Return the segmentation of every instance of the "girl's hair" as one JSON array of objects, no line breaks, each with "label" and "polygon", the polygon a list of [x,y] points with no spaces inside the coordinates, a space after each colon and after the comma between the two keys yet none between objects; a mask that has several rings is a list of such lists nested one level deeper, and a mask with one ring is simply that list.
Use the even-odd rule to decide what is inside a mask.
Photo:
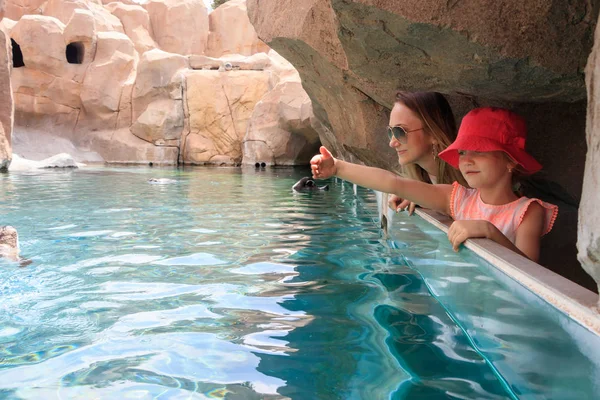
[{"label": "girl's hair", "polygon": [[523,190],[523,186],[524,182],[529,174],[525,171],[521,165],[520,165],[507,154],[503,153],[507,160],[516,164],[512,167],[511,184],[513,193],[519,197],[523,197],[524,195]]},{"label": "girl's hair", "polygon": [[[437,154],[448,147],[456,138],[457,131],[455,119],[450,106],[446,99],[441,93],[435,92],[409,92],[397,91],[395,102],[400,103],[407,107],[419,117],[423,123],[424,131],[432,136],[438,142],[435,154],[436,158],[435,160],[437,167],[437,183],[444,184],[450,184],[456,181],[465,186],[468,186],[459,170],[455,169],[444,161],[437,157]],[[428,173],[417,164],[409,164],[402,167],[405,174],[409,177],[416,180],[431,183]]]}]

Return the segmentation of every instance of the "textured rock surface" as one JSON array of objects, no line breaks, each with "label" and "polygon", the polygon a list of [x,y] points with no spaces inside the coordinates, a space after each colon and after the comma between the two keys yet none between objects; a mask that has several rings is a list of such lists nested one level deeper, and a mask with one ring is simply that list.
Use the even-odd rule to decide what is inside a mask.
[{"label": "textured rock surface", "polygon": [[185,136],[182,145],[183,162],[195,164],[207,164],[214,163],[239,164],[242,159],[242,141],[246,133],[248,122],[256,105],[269,90],[269,74],[265,72],[251,71],[232,71],[224,73],[217,71],[191,71],[186,74],[187,90],[186,89],[187,118],[189,118],[189,131]]},{"label": "textured rock surface", "polygon": [[[97,50],[94,60],[88,68],[82,85],[81,94],[82,108],[88,129],[98,129],[117,128],[119,113],[131,113],[130,106],[131,91],[135,82],[138,59],[138,55],[131,41],[125,34],[117,32],[99,32],[97,38]],[[130,118],[125,125],[130,126]]]},{"label": "textured rock surface", "polygon": [[[90,11],[77,9],[73,13],[71,18],[65,28],[63,35],[65,45],[76,43],[82,51],[81,58],[82,64],[88,64],[94,59],[97,49],[97,33],[95,20],[93,15]],[[73,64],[71,69],[78,70],[79,74],[72,78],[78,82],[81,82],[83,78],[85,67],[76,68]]]},{"label": "textured rock surface", "polygon": [[55,17],[65,24],[68,24],[77,9],[89,11],[94,18],[96,29],[100,32],[117,32],[124,33],[123,27],[119,19],[102,6],[100,1],[80,0],[48,0],[43,6],[43,15]]},{"label": "textured rock surface", "polygon": [[92,149],[101,155],[106,162],[111,163],[136,164],[147,164],[151,162],[155,165],[172,165],[177,164],[178,152],[178,147],[160,146],[156,146],[141,139],[131,134],[129,128],[107,131],[96,131],[90,132],[81,140],[80,145],[86,148]]},{"label": "textured rock surface", "polygon": [[159,145],[170,140],[178,140],[181,136],[184,125],[183,102],[170,99],[165,99],[152,102],[133,124],[130,131],[136,136],[146,141]]},{"label": "textured rock surface", "polygon": [[[12,34],[21,50],[24,65],[14,68],[12,79],[16,110],[16,122],[23,136],[18,149],[39,158],[56,138],[67,139],[82,153],[97,151],[102,156],[92,156],[93,162],[103,159],[109,162],[197,163],[238,164],[242,161],[242,145],[251,118],[266,129],[252,129],[252,141],[267,141],[274,151],[270,163],[293,164],[306,161],[309,147],[314,146],[321,125],[313,116],[306,94],[301,88],[299,76],[293,66],[259,40],[248,18],[244,0],[231,0],[213,15],[210,51],[221,58],[204,55],[208,41],[209,28],[207,11],[201,0],[185,0],[151,1],[142,5],[130,1],[116,2],[93,0],[49,0],[41,5],[42,15],[27,15],[17,21],[6,20],[3,24]],[[195,77],[188,83],[186,76],[195,76],[194,68],[215,82],[198,87]],[[252,108],[268,94],[258,113]],[[7,0],[17,5],[26,0]]]},{"label": "textured rock surface", "polygon": [[271,49],[259,39],[255,31],[248,18],[246,6],[246,0],[230,0],[225,3],[209,14],[209,33],[206,54],[207,56],[218,57],[229,54],[238,54],[247,56],[261,52],[267,52]]},{"label": "textured rock surface", "polygon": [[600,211],[598,206],[600,202],[600,99],[598,95],[600,91],[600,30],[596,29],[595,43],[586,68],[586,81],[588,92],[588,98],[586,132],[588,150],[586,160],[582,196],[579,210],[578,243],[578,257],[583,267],[594,279],[600,286]]},{"label": "textured rock surface", "polygon": [[243,142],[243,163],[253,165],[257,162],[272,165],[285,165],[308,164],[313,155],[318,152],[320,143],[318,134],[311,125],[312,107],[310,100],[299,82],[283,82],[266,94],[254,108],[248,130]]},{"label": "textured rock surface", "polygon": [[309,0],[302,2],[290,0],[247,0],[249,17],[260,37],[298,69],[304,86],[312,100],[316,116],[335,133],[338,143],[347,147],[344,157],[368,149],[377,152],[382,150],[373,139],[376,129],[386,123],[380,105],[390,108],[395,90],[434,90],[505,101],[573,101],[585,98],[582,70],[592,42],[591,38],[598,4],[583,2],[509,1],[494,3],[470,0],[460,2],[371,0],[352,1],[334,0]]},{"label": "textured rock surface", "polygon": [[9,1],[2,0],[5,4],[5,17],[14,20],[20,19],[23,15],[30,14],[42,14],[42,5],[48,0],[7,0]]},{"label": "textured rock surface", "polygon": [[147,11],[142,7],[138,5],[129,5],[119,2],[111,2],[105,6],[112,14],[118,17],[122,24],[127,35],[132,41],[137,51],[141,55],[145,52],[156,47],[156,45],[150,34],[151,29],[149,16]]},{"label": "textured rock surface", "polygon": [[164,145],[167,141],[180,139],[184,125],[183,84],[183,71],[188,68],[189,62],[187,58],[178,54],[167,53],[156,48],[143,54],[139,65],[137,77],[133,91],[133,124],[131,128],[131,133],[144,140],[159,145]]},{"label": "textured rock surface", "polygon": [[[402,87],[409,90],[432,88],[506,100],[577,100],[585,97],[581,71],[591,46],[598,4],[581,1],[555,3],[539,0],[525,2],[516,0],[492,3],[475,0],[455,2],[441,2],[434,0],[359,0],[350,2],[341,0],[308,0],[304,2],[289,0],[248,0],[249,17],[262,38],[273,45],[274,50],[283,50],[284,42],[302,41],[337,68],[346,69],[350,82],[367,93],[380,93],[376,98],[386,99],[390,87]],[[289,59],[295,66],[298,55],[292,47]]]},{"label": "textured rock surface", "polygon": [[242,160],[242,141],[245,135],[249,120],[256,104],[269,90],[269,74],[265,72],[251,71],[232,71],[224,73],[217,71],[193,71],[186,74],[187,87],[186,96],[187,112],[186,116],[189,120],[189,131],[185,136],[182,145],[183,162],[194,164],[209,164],[215,162],[215,156],[220,164],[226,160],[226,164],[239,164]]},{"label": "textured rock surface", "polygon": [[195,54],[202,55],[206,47],[208,32],[208,12],[202,0],[150,0],[142,6],[148,11],[154,36],[154,39],[161,49],[167,52],[184,55]]},{"label": "textured rock surface", "polygon": [[60,153],[66,153],[72,156],[75,161],[88,164],[93,163],[104,163],[105,160],[97,153],[88,149],[76,146],[72,141],[60,136],[54,135],[46,131],[39,131],[31,129],[25,129],[21,127],[16,127],[13,133],[13,152],[28,160],[39,161]]},{"label": "textured rock surface", "polygon": [[81,105],[80,95],[81,89],[81,84],[69,79],[56,76],[39,70],[27,68],[14,68],[12,76],[15,104],[15,115],[16,123],[26,127],[52,131],[54,126],[67,132],[72,132],[75,127]]},{"label": "textured rock surface", "polygon": [[11,31],[11,37],[15,42],[19,44],[27,68],[35,69],[46,72],[55,76],[60,76],[66,73],[68,65],[65,61],[65,42],[63,34],[66,25],[54,17],[26,15],[19,20]]},{"label": "textured rock surface", "polygon": [[11,163],[12,157],[12,152],[10,143],[8,141],[7,135],[5,134],[4,129],[0,123],[0,172],[7,171]]},{"label": "textured rock surface", "polygon": [[[13,125],[13,120],[14,110],[10,76],[11,65],[10,46],[10,41],[8,33],[0,22],[0,93],[2,93],[2,101],[0,101],[0,170],[6,170],[10,164],[11,158],[11,140]],[[2,0],[0,0],[0,10],[3,8]],[[2,19],[0,11],[0,19]]]}]

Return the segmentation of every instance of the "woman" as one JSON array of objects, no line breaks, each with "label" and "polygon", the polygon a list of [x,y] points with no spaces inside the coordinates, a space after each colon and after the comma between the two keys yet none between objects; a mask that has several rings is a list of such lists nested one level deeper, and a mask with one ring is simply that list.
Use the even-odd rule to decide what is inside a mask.
[{"label": "woman", "polygon": [[[438,157],[438,153],[446,149],[456,139],[456,123],[450,106],[443,94],[436,92],[405,92],[401,91],[396,94],[395,103],[390,115],[390,120],[388,130],[389,144],[397,153],[399,162],[406,177],[428,183],[437,184],[450,184],[456,181],[465,186],[468,186],[459,171],[453,168]],[[408,206],[409,216],[414,212],[415,204],[391,194],[389,206],[396,211],[405,210]]]}]

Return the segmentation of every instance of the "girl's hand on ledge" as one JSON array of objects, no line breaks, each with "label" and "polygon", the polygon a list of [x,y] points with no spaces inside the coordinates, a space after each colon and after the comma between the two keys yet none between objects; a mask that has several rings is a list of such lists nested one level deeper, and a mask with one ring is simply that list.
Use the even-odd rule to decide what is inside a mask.
[{"label": "girl's hand on ledge", "polygon": [[448,231],[448,237],[453,247],[454,251],[458,251],[461,244],[469,238],[489,238],[492,225],[489,221],[483,220],[459,220],[453,222]]}]

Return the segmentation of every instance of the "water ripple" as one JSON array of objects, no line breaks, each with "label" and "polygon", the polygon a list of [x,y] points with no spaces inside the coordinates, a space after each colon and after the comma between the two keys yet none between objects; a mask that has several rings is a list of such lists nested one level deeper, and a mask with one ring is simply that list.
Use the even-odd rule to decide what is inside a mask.
[{"label": "water ripple", "polygon": [[[291,184],[308,171],[213,168],[109,168],[0,175],[0,217],[19,230],[22,255],[34,261],[25,268],[0,260],[0,399],[25,398],[211,398],[254,399],[505,398],[517,393],[524,398],[590,398],[600,369],[592,359],[596,341],[578,348],[559,321],[532,307],[483,269],[480,260],[452,251],[444,235],[415,217],[400,216],[396,241],[387,241],[379,230],[375,197],[371,192],[332,179],[328,193],[291,193]],[[149,178],[175,179],[179,184],[160,187],[147,184]]]}]

